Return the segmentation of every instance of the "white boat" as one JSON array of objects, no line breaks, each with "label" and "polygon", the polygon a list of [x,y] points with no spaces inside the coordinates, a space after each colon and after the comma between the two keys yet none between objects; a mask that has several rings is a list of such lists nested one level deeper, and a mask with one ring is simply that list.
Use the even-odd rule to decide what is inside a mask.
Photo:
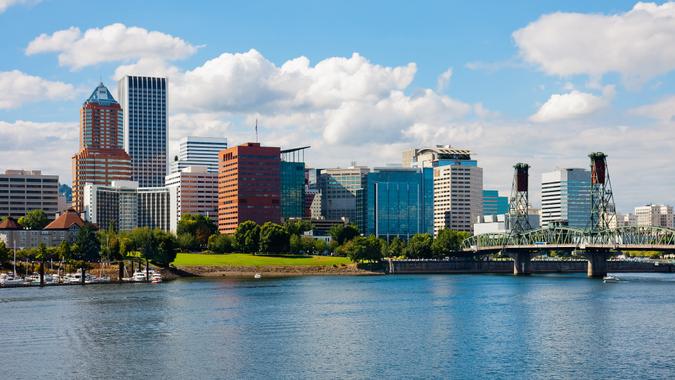
[{"label": "white boat", "polygon": [[14,276],[13,274],[8,274],[1,278],[0,279],[0,284],[3,286],[13,286],[24,285],[25,281],[22,277],[18,276]]},{"label": "white boat", "polygon": [[160,272],[158,272],[150,271],[152,272],[150,278],[151,283],[161,283],[162,281],[162,277]]},{"label": "white boat", "polygon": [[259,273],[256,273],[254,276],[255,279],[259,279],[263,276]]},{"label": "white boat", "polygon": [[619,279],[617,277],[610,275],[608,275],[604,277],[603,280],[604,283],[614,283],[619,282]]},{"label": "white boat", "polygon": [[133,277],[133,281],[138,282],[145,282],[147,279],[145,271],[143,271],[137,270],[136,272],[135,270]]}]

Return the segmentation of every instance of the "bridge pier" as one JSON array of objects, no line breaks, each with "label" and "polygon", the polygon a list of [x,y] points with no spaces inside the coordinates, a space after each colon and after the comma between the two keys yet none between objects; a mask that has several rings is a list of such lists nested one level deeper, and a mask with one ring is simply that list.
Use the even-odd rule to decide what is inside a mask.
[{"label": "bridge pier", "polygon": [[532,273],[531,268],[531,256],[529,252],[525,251],[518,251],[516,252],[509,252],[508,254],[512,259],[514,264],[513,269],[513,274],[517,276],[520,275],[529,275]]},{"label": "bridge pier", "polygon": [[606,276],[608,272],[608,265],[607,260],[611,255],[611,253],[607,251],[592,251],[585,254],[587,261],[587,273],[588,277],[595,278],[601,278]]}]

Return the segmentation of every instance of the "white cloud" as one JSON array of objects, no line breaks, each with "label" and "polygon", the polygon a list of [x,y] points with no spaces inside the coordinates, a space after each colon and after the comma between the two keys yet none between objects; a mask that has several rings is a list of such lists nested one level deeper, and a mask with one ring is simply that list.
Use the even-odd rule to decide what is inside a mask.
[{"label": "white cloud", "polygon": [[78,145],[78,122],[51,122],[43,123],[28,121],[18,120],[14,122],[0,121],[0,170],[9,169],[36,169],[48,174],[58,174],[62,183],[69,183],[71,178],[71,157],[76,152]]},{"label": "white cloud", "polygon": [[18,107],[25,103],[32,102],[39,102],[47,100],[70,99],[74,94],[74,86],[61,82],[47,80],[40,77],[29,75],[17,70],[0,72],[0,109],[9,109]]},{"label": "white cloud", "polygon": [[0,14],[7,10],[10,7],[14,5],[23,4],[32,4],[37,3],[41,0],[0,0]]},{"label": "white cloud", "polygon": [[445,71],[438,77],[437,82],[437,92],[443,92],[447,87],[453,74],[453,72],[452,68],[449,68]]},{"label": "white cloud", "polygon": [[666,122],[675,122],[675,95],[664,98],[655,103],[638,107],[630,110],[631,114],[648,117]]},{"label": "white cloud", "polygon": [[150,31],[137,27],[128,27],[120,22],[100,28],[87,29],[83,34],[79,28],[73,27],[50,34],[42,34],[29,43],[26,49],[26,55],[50,52],[57,52],[60,65],[69,67],[75,70],[88,66],[104,62],[128,61],[142,59],[159,59],[163,61],[185,58],[195,53],[197,48],[180,38],[156,31]]},{"label": "white cloud", "polygon": [[670,2],[660,5],[649,3],[637,3],[631,10],[624,13],[610,15],[571,13],[559,12],[545,15],[525,27],[514,32],[513,36],[523,58],[527,61],[537,65],[548,74],[563,76],[585,74],[596,78],[611,72],[619,73],[628,85],[638,85],[647,80],[675,69],[675,3]]},{"label": "white cloud", "polygon": [[575,90],[564,94],[553,94],[539,109],[535,114],[530,117],[530,120],[536,122],[550,122],[577,118],[591,114],[607,106],[614,93],[613,87],[608,86],[604,92],[603,96],[599,96]]}]

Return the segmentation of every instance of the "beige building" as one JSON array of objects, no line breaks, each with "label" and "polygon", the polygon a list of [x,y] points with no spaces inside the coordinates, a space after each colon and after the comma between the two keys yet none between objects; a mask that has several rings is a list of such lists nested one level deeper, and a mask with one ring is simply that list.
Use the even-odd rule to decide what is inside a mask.
[{"label": "beige building", "polygon": [[463,165],[459,164],[434,167],[434,235],[446,227],[455,230],[473,232],[473,223],[477,217],[482,215],[483,201],[482,197],[483,181],[483,169],[476,166]]},{"label": "beige building", "polygon": [[6,216],[16,218],[23,216],[29,211],[39,209],[43,210],[50,220],[54,219],[58,211],[58,175],[43,175],[40,170],[6,170],[4,174],[0,174],[0,217]]},{"label": "beige building", "polygon": [[19,249],[32,248],[38,247],[41,242],[48,247],[56,246],[60,245],[63,241],[73,242],[84,223],[76,211],[70,208],[59,216],[42,230],[32,230],[22,229],[14,219],[10,217],[0,222],[0,241],[4,242],[6,247]]},{"label": "beige building", "polygon": [[218,172],[210,172],[208,166],[188,166],[180,171],[166,176],[165,181],[165,185],[175,195],[171,198],[175,201],[175,209],[170,216],[170,227],[171,231],[176,232],[178,222],[183,214],[200,214],[209,217],[215,221],[217,220],[218,204]]},{"label": "beige building", "polygon": [[668,205],[653,205],[648,205],[637,207],[634,210],[637,226],[643,226],[662,227],[673,228],[673,207]]}]

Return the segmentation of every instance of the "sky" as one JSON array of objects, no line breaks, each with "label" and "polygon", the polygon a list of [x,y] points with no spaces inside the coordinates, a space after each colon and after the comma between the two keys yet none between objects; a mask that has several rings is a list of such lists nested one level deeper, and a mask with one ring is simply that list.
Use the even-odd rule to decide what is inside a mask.
[{"label": "sky", "polygon": [[309,167],[345,167],[356,161],[359,165],[380,166],[400,162],[403,149],[441,144],[470,149],[484,171],[484,186],[509,194],[515,162],[530,163],[532,203],[538,205],[541,173],[565,167],[589,167],[588,153],[606,152],[617,208],[624,213],[646,203],[675,203],[675,166],[672,159],[675,142],[675,2],[592,1],[321,1],[143,1],[89,2],[69,0],[0,0],[0,170],[24,168],[59,175],[64,184],[71,181],[71,158],[78,150],[79,108],[101,80],[117,96],[117,79],[124,75],[160,75],[169,77],[169,128],[171,156],[176,152],[178,139],[189,135],[227,137],[231,145],[255,140],[254,121],[259,120],[260,142],[284,148],[312,145],[305,157]]}]

